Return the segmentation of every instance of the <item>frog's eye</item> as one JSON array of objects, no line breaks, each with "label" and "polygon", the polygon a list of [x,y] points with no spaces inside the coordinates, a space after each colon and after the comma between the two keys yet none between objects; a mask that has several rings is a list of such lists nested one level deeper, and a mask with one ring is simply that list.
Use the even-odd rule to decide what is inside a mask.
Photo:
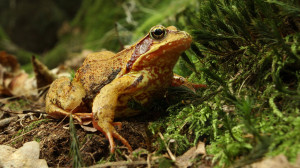
[{"label": "frog's eye", "polygon": [[154,39],[158,40],[164,38],[166,34],[166,30],[165,27],[161,26],[156,26],[152,28],[151,27],[150,34],[151,38]]}]

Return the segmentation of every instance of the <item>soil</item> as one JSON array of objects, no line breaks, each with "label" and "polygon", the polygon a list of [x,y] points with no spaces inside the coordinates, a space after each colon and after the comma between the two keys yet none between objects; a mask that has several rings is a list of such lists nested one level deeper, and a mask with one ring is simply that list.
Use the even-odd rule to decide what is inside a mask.
[{"label": "soil", "polygon": [[[33,113],[35,114],[25,116],[25,119],[12,122],[7,126],[0,128],[0,144],[9,145],[15,148],[19,148],[26,142],[32,141],[34,140],[39,142],[41,151],[40,154],[40,158],[46,160],[49,167],[71,167],[72,159],[70,152],[70,142],[69,119],[62,120],[58,120],[50,118],[45,114],[42,115]],[[74,121],[77,135],[78,136],[80,152],[85,166],[95,165],[99,161],[102,159],[106,160],[110,156],[109,142],[101,132],[89,132],[83,129],[79,124]],[[117,131],[129,142],[134,150],[140,148],[147,149],[149,152],[154,150],[152,146],[153,137],[149,136],[148,126],[149,122],[155,120],[159,114],[153,113],[147,113],[147,115],[140,115],[135,117],[118,120],[122,122],[122,129]],[[29,109],[37,111],[44,111],[43,104],[38,105],[34,103],[29,102],[26,107],[17,111],[27,110]],[[126,147],[119,141],[115,139],[116,147],[117,145],[116,151],[122,155],[128,155],[129,153]],[[127,159],[123,157],[115,157],[115,161]],[[20,99],[8,102],[11,103],[15,101],[19,102]],[[2,106],[0,110],[3,111]]]}]

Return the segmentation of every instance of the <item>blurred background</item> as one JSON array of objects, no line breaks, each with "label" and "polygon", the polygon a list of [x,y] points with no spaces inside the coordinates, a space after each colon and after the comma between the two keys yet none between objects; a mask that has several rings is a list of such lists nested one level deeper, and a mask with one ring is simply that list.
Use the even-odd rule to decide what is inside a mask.
[{"label": "blurred background", "polygon": [[98,51],[105,48],[116,52],[122,49],[124,46],[134,42],[141,37],[153,26],[158,24],[173,25],[177,22],[177,26],[179,26],[180,13],[187,9],[191,5],[195,6],[198,2],[191,0],[174,1],[168,0],[162,2],[157,0],[153,1],[143,0],[139,1],[135,0],[121,0],[101,1],[91,0],[87,1],[75,0],[70,1],[52,0],[35,1],[29,0],[2,0],[0,3],[0,50],[4,50],[15,55],[26,70],[30,70],[30,65],[26,66],[29,62],[32,55],[36,56],[52,69],[68,58],[78,54],[85,50]]}]

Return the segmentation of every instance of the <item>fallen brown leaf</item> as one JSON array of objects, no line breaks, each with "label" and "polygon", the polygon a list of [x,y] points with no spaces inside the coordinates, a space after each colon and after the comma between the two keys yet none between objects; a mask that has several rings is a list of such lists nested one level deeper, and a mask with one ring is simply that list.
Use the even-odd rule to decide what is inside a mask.
[{"label": "fallen brown leaf", "polygon": [[95,132],[98,130],[93,127],[86,126],[82,125],[80,125],[85,131],[91,132]]},{"label": "fallen brown leaf", "polygon": [[20,66],[15,56],[9,54],[4,51],[0,51],[0,64],[5,67],[9,69],[10,72],[15,72],[19,70]]},{"label": "fallen brown leaf", "polygon": [[201,154],[204,155],[206,155],[205,144],[204,142],[199,142],[195,148],[195,146],[191,148],[181,156],[177,157],[176,160],[176,164],[178,167],[182,167],[183,168],[191,166],[193,164],[192,159],[193,161],[196,157],[197,156]]},{"label": "fallen brown leaf", "polygon": [[20,66],[15,56],[9,54],[4,51],[1,51],[0,54],[0,95],[5,95],[10,96],[14,95],[11,93],[12,89],[8,87],[12,87],[12,82],[16,82],[16,76],[20,75],[20,70],[19,68]]},{"label": "fallen brown leaf", "polygon": [[41,88],[45,86],[50,85],[57,77],[49,70],[47,66],[46,66],[33,56],[32,57],[32,63],[35,74],[37,84],[37,88]]},{"label": "fallen brown leaf", "polygon": [[299,154],[295,165],[290,163],[287,159],[288,158],[282,154],[279,155],[272,158],[266,158],[259,162],[257,162],[247,166],[244,167],[248,168],[299,168],[300,166],[300,156]]}]

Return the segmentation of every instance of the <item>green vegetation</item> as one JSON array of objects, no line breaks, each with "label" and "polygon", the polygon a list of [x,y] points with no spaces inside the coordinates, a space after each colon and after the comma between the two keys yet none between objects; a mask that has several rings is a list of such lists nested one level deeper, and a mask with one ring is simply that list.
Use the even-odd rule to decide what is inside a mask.
[{"label": "green vegetation", "polygon": [[[288,0],[277,1],[273,0],[257,0],[241,1],[219,0],[163,1],[165,2],[156,1],[150,2],[144,0],[119,3],[106,3],[90,1],[84,2],[72,24],[75,27],[80,27],[82,35],[75,38],[83,41],[82,48],[95,49],[105,48],[116,51],[122,47],[118,43],[124,44],[133,43],[145,33],[154,25],[160,24],[167,25],[174,25],[191,33],[194,40],[190,50],[185,53],[175,67],[175,72],[189,77],[190,81],[208,84],[208,89],[200,89],[194,94],[185,90],[169,89],[176,97],[178,103],[168,108],[169,115],[151,124],[150,129],[154,135],[163,129],[164,140],[173,153],[178,156],[200,141],[205,141],[208,155],[213,155],[213,164],[219,167],[234,165],[239,166],[251,163],[266,156],[286,155],[289,160],[293,162],[300,151],[300,136],[298,132],[300,128],[299,106],[300,98],[299,72],[300,64],[299,25],[300,7],[298,1]],[[159,147],[157,154],[166,153],[166,146],[159,137],[156,143]],[[172,165],[169,161],[165,159],[160,162],[161,165]],[[123,8],[110,8],[116,5]],[[108,159],[102,158],[101,162]]]},{"label": "green vegetation", "polygon": [[[171,115],[167,118],[168,124],[156,122],[152,127],[153,132],[161,127],[165,128],[164,138],[175,141],[169,147],[177,154],[181,154],[198,141],[206,141],[208,154],[214,155],[213,163],[221,167],[232,165],[241,166],[255,161],[265,156],[273,156],[283,153],[290,161],[294,161],[300,152],[300,136],[298,132],[300,121],[299,107],[300,103],[300,87],[299,83],[300,77],[300,46],[299,42],[300,36],[300,26],[298,22],[300,14],[300,5],[295,1],[272,1],[254,0],[248,1],[209,0],[202,1],[197,10],[186,10],[184,14],[185,23],[193,35],[195,44],[191,48],[192,52],[187,52],[187,57],[183,57],[188,67],[194,71],[191,77],[193,81],[205,82],[208,86],[207,90],[199,90],[192,100],[192,104],[179,109],[178,105],[168,108]],[[217,93],[209,96],[216,91]],[[165,150],[164,146],[161,150]]]},{"label": "green vegetation", "polygon": [[83,164],[82,158],[80,153],[79,142],[76,132],[75,125],[74,127],[73,118],[71,114],[70,117],[69,121],[70,135],[70,143],[71,141],[70,150],[70,154],[72,157],[72,167],[78,168],[76,167],[81,167],[85,166]]},{"label": "green vegetation", "polygon": [[[127,0],[123,1],[83,1],[77,14],[70,24],[71,30],[62,36],[55,48],[44,57],[44,61],[53,67],[65,60],[71,52],[80,52],[85,49],[98,51],[104,48],[116,52],[120,50],[123,46],[134,42],[145,34],[152,26],[160,24],[167,26],[173,25],[192,34],[194,42],[189,50],[182,55],[175,68],[175,72],[188,77],[191,82],[207,84],[208,88],[200,89],[193,93],[183,88],[170,88],[169,93],[176,102],[168,108],[168,116],[151,123],[149,128],[153,134],[163,133],[165,143],[159,137],[155,143],[158,155],[166,153],[166,143],[174,155],[179,156],[200,141],[205,142],[207,153],[213,157],[213,164],[218,167],[241,166],[254,162],[261,158],[283,154],[293,163],[300,152],[300,83],[300,3],[295,0],[246,0],[242,1],[230,0],[168,0],[164,1],[134,0]],[[73,157],[73,166],[82,167],[82,161],[75,159],[80,159],[76,132],[70,121]],[[170,160],[164,158],[160,161],[160,165],[171,165]],[[98,163],[112,160],[114,158],[111,154],[110,158],[102,158]],[[0,38],[8,38],[0,26]],[[132,106],[136,106],[133,101]]]},{"label": "green vegetation", "polygon": [[5,107],[11,110],[12,111],[19,111],[23,109],[31,103],[27,100],[25,99],[19,99],[19,100],[5,104]]},{"label": "green vegetation", "polygon": [[[42,119],[32,122],[27,126],[22,129],[21,129],[11,138],[13,139],[32,130],[38,127],[43,123],[46,123],[50,120],[48,119]],[[16,141],[22,141],[23,139],[23,137],[20,137],[15,140],[10,143],[14,144],[18,142]],[[38,139],[36,136],[35,139]]]},{"label": "green vegetation", "polygon": [[[12,54],[17,55],[17,58],[20,64],[27,64],[31,62],[31,59],[32,55],[37,55],[33,53],[20,48],[11,42],[11,41],[8,36],[5,32],[1,26],[0,27],[0,49],[1,51],[4,50],[8,52],[9,53],[14,53]],[[29,72],[33,69],[31,67],[28,67],[24,68],[27,72]]]}]

